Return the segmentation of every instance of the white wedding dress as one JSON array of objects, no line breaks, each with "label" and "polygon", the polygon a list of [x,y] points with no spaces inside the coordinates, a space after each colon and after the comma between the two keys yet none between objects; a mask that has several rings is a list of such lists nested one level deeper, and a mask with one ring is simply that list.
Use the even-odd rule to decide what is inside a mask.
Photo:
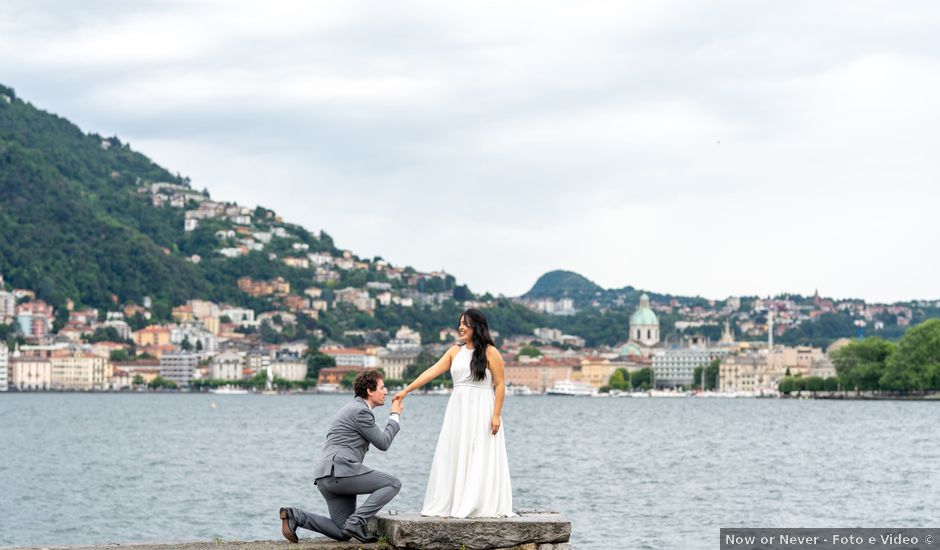
[{"label": "white wedding dress", "polygon": [[432,464],[421,515],[461,518],[474,517],[501,517],[512,516],[512,495],[505,441],[505,426],[501,426],[496,435],[492,435],[491,420],[495,402],[495,395],[491,373],[487,368],[484,380],[474,381],[471,376],[470,363],[473,351],[463,347],[453,359],[450,370],[455,387],[448,402]]}]

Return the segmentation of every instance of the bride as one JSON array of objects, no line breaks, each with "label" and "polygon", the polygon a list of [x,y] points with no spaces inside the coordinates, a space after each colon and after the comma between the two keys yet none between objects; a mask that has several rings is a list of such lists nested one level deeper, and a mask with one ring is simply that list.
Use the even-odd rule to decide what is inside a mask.
[{"label": "bride", "polygon": [[512,496],[504,433],[501,427],[501,411],[505,396],[504,363],[493,342],[485,316],[478,309],[467,309],[460,317],[458,327],[461,343],[450,348],[437,363],[426,370],[414,381],[394,397],[392,401],[402,401],[408,393],[423,386],[449,369],[454,383],[454,390],[449,399],[431,468],[421,515],[459,518],[512,516]]}]

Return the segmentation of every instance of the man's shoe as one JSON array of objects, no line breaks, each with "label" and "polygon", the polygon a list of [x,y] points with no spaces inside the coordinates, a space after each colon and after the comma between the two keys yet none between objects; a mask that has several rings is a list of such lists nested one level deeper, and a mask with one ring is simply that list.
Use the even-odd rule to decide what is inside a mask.
[{"label": "man's shoe", "polygon": [[343,529],[343,533],[363,543],[371,543],[376,542],[378,538],[367,534],[363,525],[357,523],[353,524],[346,524]]},{"label": "man's shoe", "polygon": [[296,534],[296,521],[294,520],[289,508],[280,508],[279,515],[282,521],[282,533],[285,538],[292,543],[298,543],[298,538]]}]

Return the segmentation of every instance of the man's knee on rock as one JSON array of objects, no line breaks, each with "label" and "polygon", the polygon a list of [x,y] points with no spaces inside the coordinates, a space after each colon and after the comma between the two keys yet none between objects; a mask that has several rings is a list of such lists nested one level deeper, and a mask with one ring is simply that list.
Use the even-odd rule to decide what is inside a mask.
[{"label": "man's knee on rock", "polygon": [[400,491],[401,487],[401,482],[398,478],[393,476],[390,485],[391,489],[392,487],[396,492]]}]

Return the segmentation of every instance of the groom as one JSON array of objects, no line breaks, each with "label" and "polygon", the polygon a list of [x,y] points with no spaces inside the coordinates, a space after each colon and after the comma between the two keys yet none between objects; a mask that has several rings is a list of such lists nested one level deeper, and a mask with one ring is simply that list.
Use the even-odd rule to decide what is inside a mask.
[{"label": "groom", "polygon": [[[401,401],[392,404],[391,413],[384,429],[377,427],[372,409],[385,404],[387,393],[381,374],[375,370],[366,370],[358,375],[354,383],[355,399],[343,406],[334,417],[326,437],[326,444],[314,471],[315,483],[327,503],[330,517],[306,512],[297,508],[281,508],[282,533],[290,542],[297,543],[296,528],[301,527],[318,532],[336,540],[344,541],[354,538],[363,543],[376,542],[377,538],[368,536],[365,528],[368,520],[397,495],[401,487],[400,480],[395,476],[366,467],[362,462],[370,444],[383,451],[388,449],[399,430],[403,407]],[[362,505],[356,508],[356,495],[371,493]]]}]

